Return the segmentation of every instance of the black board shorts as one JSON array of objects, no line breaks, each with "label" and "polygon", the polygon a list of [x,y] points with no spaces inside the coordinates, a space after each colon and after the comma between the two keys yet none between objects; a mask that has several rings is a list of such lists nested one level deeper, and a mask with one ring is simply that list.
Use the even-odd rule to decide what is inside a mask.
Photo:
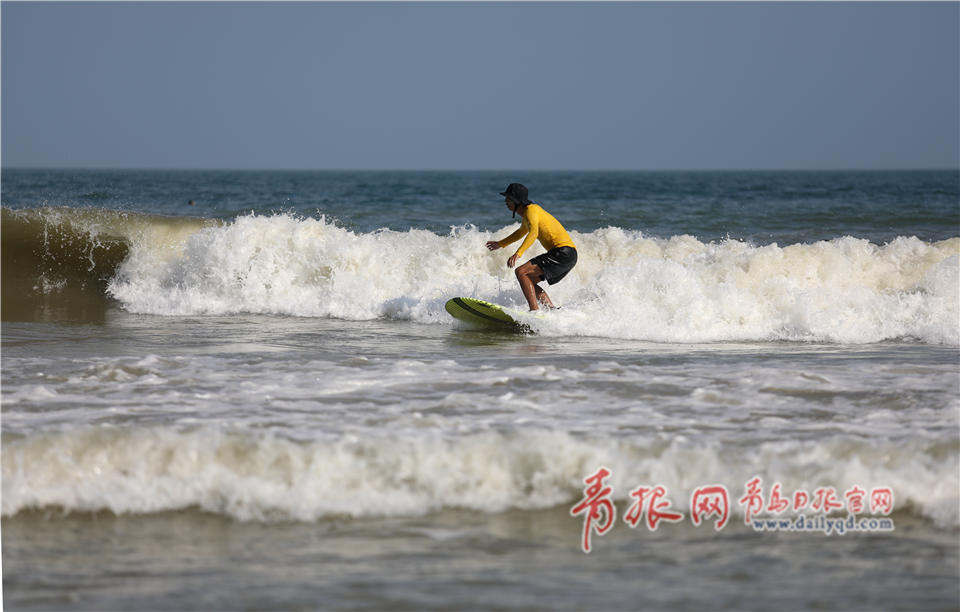
[{"label": "black board shorts", "polygon": [[544,278],[551,286],[563,279],[572,268],[576,265],[578,258],[576,248],[565,246],[552,249],[541,255],[534,257],[530,261],[540,267],[544,274]]}]

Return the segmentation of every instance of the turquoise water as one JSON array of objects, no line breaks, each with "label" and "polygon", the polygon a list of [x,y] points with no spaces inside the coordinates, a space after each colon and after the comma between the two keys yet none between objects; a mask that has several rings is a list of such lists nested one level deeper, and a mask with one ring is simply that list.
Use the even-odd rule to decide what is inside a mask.
[{"label": "turquoise water", "polygon": [[[956,172],[770,173],[503,173],[2,171],[2,504],[4,599],[8,609],[532,609],[954,609],[958,602],[960,503],[960,175]],[[451,320],[442,305],[457,294],[522,306],[505,251],[488,252],[483,244],[516,228],[498,193],[517,180],[569,229],[581,255],[577,267],[549,292],[563,308],[531,323],[533,334],[514,334],[472,328]],[[895,503],[889,516],[893,530],[771,532],[748,521],[742,498],[752,478],[761,477],[766,500],[777,482],[785,493],[890,489]],[[618,520],[586,556],[581,549],[583,519],[569,513],[585,493],[584,477],[607,466]],[[637,486],[659,484],[683,521],[653,530],[624,523]],[[694,490],[717,483],[730,491],[730,524],[692,524]],[[828,518],[812,508],[789,509],[786,518]]]}]

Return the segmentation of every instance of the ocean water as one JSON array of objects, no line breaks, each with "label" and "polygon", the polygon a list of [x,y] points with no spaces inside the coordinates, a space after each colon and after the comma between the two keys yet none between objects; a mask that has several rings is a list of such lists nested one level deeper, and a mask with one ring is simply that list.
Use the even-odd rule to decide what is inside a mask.
[{"label": "ocean water", "polygon": [[[7,609],[956,609],[960,603],[960,184],[959,172],[267,172],[2,170],[2,510],[3,598]],[[578,246],[579,265],[549,293],[562,310],[527,319],[531,334],[470,327],[447,316],[444,301],[462,294],[521,308],[524,300],[505,261],[513,249],[488,252],[483,244],[517,227],[497,192],[516,180],[565,225]],[[599,498],[586,480],[603,467],[611,490]]]}]

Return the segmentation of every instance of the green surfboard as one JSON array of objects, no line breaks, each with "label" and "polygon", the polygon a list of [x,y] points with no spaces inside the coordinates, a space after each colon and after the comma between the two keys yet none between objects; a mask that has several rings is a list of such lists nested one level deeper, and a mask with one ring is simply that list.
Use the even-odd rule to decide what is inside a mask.
[{"label": "green surfboard", "polygon": [[450,315],[459,320],[479,326],[509,330],[529,330],[527,326],[515,320],[508,310],[499,305],[482,300],[466,297],[456,297],[446,301],[445,308]]}]

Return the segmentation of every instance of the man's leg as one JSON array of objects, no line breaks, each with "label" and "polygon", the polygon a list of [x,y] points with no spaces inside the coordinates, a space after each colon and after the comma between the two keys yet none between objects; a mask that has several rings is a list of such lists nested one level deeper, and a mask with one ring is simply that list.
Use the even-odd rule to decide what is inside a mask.
[{"label": "man's leg", "polygon": [[539,303],[550,309],[554,309],[555,307],[549,297],[546,291],[538,285],[534,285],[535,290],[537,299]]},{"label": "man's leg", "polygon": [[529,307],[531,311],[539,309],[538,302],[543,304],[552,309],[554,305],[545,291],[536,284],[544,279],[543,270],[537,265],[531,262],[527,262],[516,269],[516,274],[524,296],[528,302]]}]

